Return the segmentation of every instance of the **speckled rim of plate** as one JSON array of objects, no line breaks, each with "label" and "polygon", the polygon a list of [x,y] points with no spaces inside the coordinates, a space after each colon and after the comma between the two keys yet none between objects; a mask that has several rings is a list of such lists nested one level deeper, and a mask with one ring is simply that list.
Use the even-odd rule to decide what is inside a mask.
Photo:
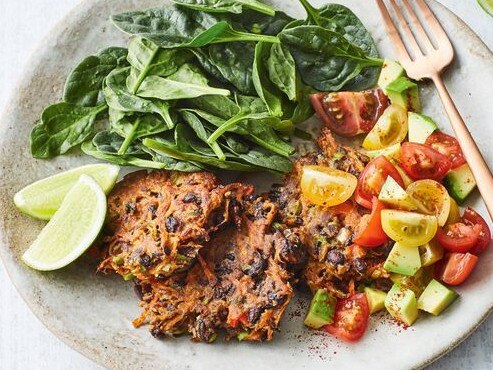
[{"label": "speckled rim of plate", "polygon": [[[104,367],[105,365],[100,358],[94,359],[84,348],[76,346],[74,343],[67,339],[51,327],[46,325],[40,317],[32,302],[27,299],[24,294],[13,281],[8,266],[0,252],[0,259],[11,282],[19,294],[38,320],[53,334],[60,340],[68,346],[92,361]],[[75,6],[59,21],[54,25],[50,31],[38,44],[27,60],[31,60],[37,53],[41,51],[48,40],[54,39],[56,35],[62,32],[69,19],[75,17],[81,17],[82,11],[87,9],[92,5],[102,0],[84,0]],[[416,369],[421,369],[431,364],[435,361],[449,353],[476,331],[479,326],[486,320],[493,311],[493,300],[488,310],[483,316],[479,318],[475,325],[466,333],[440,352],[415,366]],[[29,81],[33,79],[37,64],[30,64],[24,71],[16,86],[11,93],[4,107],[0,113],[0,122],[4,122],[7,115],[9,105],[16,100],[15,97],[19,95],[22,89],[27,86]],[[454,15],[461,26],[463,32],[467,33],[472,37],[487,50],[493,59],[493,53],[477,34],[459,17],[444,5],[433,0],[427,0],[435,6],[441,7]],[[2,179],[3,171],[0,167],[0,177]],[[344,4],[344,0],[340,1]]]}]

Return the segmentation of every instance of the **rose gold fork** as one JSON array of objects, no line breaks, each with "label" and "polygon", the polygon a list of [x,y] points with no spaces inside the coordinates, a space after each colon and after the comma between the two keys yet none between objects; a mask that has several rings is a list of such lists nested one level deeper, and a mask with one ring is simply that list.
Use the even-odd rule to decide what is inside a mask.
[{"label": "rose gold fork", "polygon": [[[452,62],[454,55],[454,50],[446,33],[424,0],[416,0],[415,2],[418,6],[430,28],[436,41],[434,46],[412,6],[408,0],[401,0],[414,26],[414,33],[408,23],[402,10],[394,0],[390,0],[393,9],[397,19],[395,24],[383,0],[376,0],[384,21],[387,32],[398,55],[398,60],[406,70],[410,78],[420,80],[424,78],[431,79],[435,84],[465,157],[477,182],[478,188],[483,198],[490,215],[493,220],[493,176],[477,145],[472,137],[445,86],[441,77],[442,71]],[[401,28],[408,41],[407,48],[398,30],[396,24]]]}]

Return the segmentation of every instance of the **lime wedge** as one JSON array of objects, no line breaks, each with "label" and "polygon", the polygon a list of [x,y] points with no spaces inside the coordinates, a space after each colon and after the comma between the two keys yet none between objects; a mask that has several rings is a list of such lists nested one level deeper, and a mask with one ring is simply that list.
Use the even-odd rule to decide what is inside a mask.
[{"label": "lime wedge", "polygon": [[39,271],[50,271],[64,267],[79,257],[96,239],[105,221],[107,206],[105,193],[99,184],[92,177],[82,174],[80,178],[67,194],[59,209],[22,257],[23,261],[29,266]]},{"label": "lime wedge", "polygon": [[487,13],[491,16],[493,16],[493,0],[478,0],[478,2],[480,5],[485,11]]},{"label": "lime wedge", "polygon": [[107,194],[111,191],[117,179],[120,169],[118,166],[106,164],[96,164],[92,165],[88,165],[77,168],[52,176],[36,182],[26,187],[14,195],[14,203],[21,212],[38,219],[49,220],[59,208],[65,196],[82,174],[88,175],[98,182],[99,184]]}]

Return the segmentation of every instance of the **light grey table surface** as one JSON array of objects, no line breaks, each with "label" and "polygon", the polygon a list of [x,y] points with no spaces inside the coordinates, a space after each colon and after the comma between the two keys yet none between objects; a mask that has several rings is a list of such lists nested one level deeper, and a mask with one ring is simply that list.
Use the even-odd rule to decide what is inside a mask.
[{"label": "light grey table surface", "polygon": [[[33,315],[13,287],[1,263],[0,264],[0,279],[2,283],[0,289],[0,369],[8,370],[15,369],[48,369],[53,370],[64,369],[100,369],[100,367],[62,343],[43,326]],[[0,15],[0,42],[2,46],[0,54],[0,110],[4,107],[36,46],[79,0],[1,0]],[[437,370],[462,369],[493,369],[493,316],[491,316],[475,333],[455,350],[433,364],[429,369]],[[466,21],[476,33],[480,35],[489,48],[493,51],[493,19],[480,10],[475,0],[439,0]],[[84,318],[73,318],[77,320]]]}]

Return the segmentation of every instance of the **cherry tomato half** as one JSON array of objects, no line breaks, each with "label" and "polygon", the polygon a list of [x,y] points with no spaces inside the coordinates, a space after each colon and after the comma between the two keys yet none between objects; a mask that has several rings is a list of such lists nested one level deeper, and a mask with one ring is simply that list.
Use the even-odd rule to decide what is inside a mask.
[{"label": "cherry tomato half", "polygon": [[477,242],[475,246],[469,251],[471,254],[478,255],[482,253],[490,244],[492,239],[490,230],[486,222],[477,212],[472,209],[468,207],[465,211],[462,218],[463,222],[469,225],[477,225],[481,226],[481,231]]},{"label": "cherry tomato half", "polygon": [[439,279],[445,283],[454,286],[463,283],[470,275],[477,263],[478,257],[469,253],[450,253],[444,257],[443,263],[437,265],[437,270],[436,272]]},{"label": "cherry tomato half", "polygon": [[469,225],[459,222],[442,228],[438,228],[436,236],[438,241],[443,248],[451,252],[463,253],[467,252],[477,244],[482,228],[480,225]]},{"label": "cherry tomato half", "polygon": [[358,92],[343,92],[321,93],[313,94],[310,98],[317,115],[324,123],[328,127],[334,132],[342,136],[350,137],[362,133],[369,132],[373,127],[378,119],[389,104],[388,99],[380,88]]},{"label": "cherry tomato half", "polygon": [[452,164],[448,157],[427,146],[418,143],[404,142],[401,147],[401,163],[403,168],[409,176],[415,180],[430,179],[438,181],[442,179],[451,168]]},{"label": "cherry tomato half", "polygon": [[358,293],[348,298],[340,300],[337,303],[333,323],[324,327],[327,332],[341,339],[349,341],[357,341],[362,337],[366,330],[368,324],[369,314],[369,306],[365,293]]},{"label": "cherry tomato half", "polygon": [[372,201],[372,211],[370,215],[364,215],[356,228],[355,233],[354,243],[366,247],[376,247],[382,245],[389,239],[383,230],[381,220],[381,211],[386,208],[383,203],[379,201],[377,197],[374,197]]},{"label": "cherry tomato half", "polygon": [[463,153],[460,147],[459,143],[456,138],[441,132],[435,132],[429,136],[426,140],[425,145],[429,146],[438,152],[446,156],[451,162],[453,168],[455,168],[465,163],[466,163]]},{"label": "cherry tomato half", "polygon": [[379,194],[388,176],[391,176],[401,187],[405,187],[403,181],[398,171],[387,158],[383,156],[379,156],[369,163],[359,177],[355,193],[355,199],[357,203],[366,208],[371,209],[372,207],[372,199]]}]

